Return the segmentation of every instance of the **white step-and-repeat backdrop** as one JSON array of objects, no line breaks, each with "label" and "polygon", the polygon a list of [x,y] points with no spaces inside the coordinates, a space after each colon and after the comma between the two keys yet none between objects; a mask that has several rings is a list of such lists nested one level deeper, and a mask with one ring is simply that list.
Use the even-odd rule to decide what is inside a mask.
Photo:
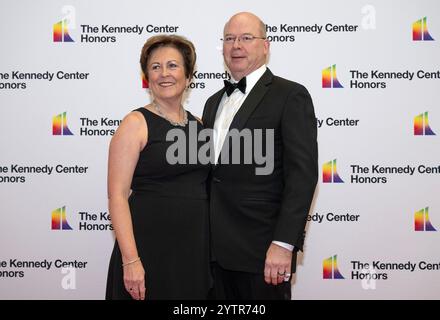
[{"label": "white step-and-repeat backdrop", "polygon": [[222,86],[222,80],[229,76],[224,67],[220,41],[224,24],[230,16],[239,11],[252,11],[266,22],[271,48],[269,66],[275,74],[304,84],[312,95],[318,120],[320,177],[307,229],[306,243],[292,287],[293,299],[440,299],[440,44],[440,2],[435,0],[307,1],[149,1],[25,1],[1,0],[0,6],[0,299],[104,299],[108,262],[114,239],[107,206],[106,179],[108,144],[121,119],[130,111],[148,103],[150,98],[140,75],[139,58],[141,47],[149,36],[161,33],[174,33],[186,36],[195,43],[198,56],[197,66],[185,106],[200,117],[206,99]]}]

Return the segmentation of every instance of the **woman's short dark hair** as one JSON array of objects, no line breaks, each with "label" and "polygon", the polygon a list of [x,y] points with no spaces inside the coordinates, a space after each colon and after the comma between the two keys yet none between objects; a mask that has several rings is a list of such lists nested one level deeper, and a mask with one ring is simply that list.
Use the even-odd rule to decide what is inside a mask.
[{"label": "woman's short dark hair", "polygon": [[192,42],[185,38],[181,36],[175,35],[158,35],[156,36],[150,37],[144,45],[141,52],[140,61],[141,68],[145,78],[148,80],[148,62],[150,58],[152,53],[157,49],[163,47],[171,47],[177,49],[183,57],[184,63],[185,75],[190,81],[192,77],[196,60],[196,55],[195,48]]}]

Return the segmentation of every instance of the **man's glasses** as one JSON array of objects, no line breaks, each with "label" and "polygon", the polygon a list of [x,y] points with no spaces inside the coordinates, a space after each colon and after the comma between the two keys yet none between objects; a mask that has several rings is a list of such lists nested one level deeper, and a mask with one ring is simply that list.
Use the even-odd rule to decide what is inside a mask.
[{"label": "man's glasses", "polygon": [[249,34],[245,34],[238,37],[236,36],[226,36],[225,38],[221,39],[225,44],[233,44],[238,38],[239,42],[247,44],[247,43],[251,43],[254,39],[261,39],[265,40],[267,38],[263,37],[257,37]]}]

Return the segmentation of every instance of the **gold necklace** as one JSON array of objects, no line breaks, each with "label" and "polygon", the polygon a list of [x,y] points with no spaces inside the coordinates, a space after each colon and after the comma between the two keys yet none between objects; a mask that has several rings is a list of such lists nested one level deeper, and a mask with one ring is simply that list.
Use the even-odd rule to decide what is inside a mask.
[{"label": "gold necklace", "polygon": [[187,113],[181,105],[181,107],[179,111],[179,117],[180,115],[180,110],[184,111],[183,112],[183,120],[179,122],[174,121],[168,118],[162,111],[160,106],[155,99],[154,101],[153,99],[152,104],[154,105],[155,109],[161,117],[162,117],[174,126],[181,126],[183,127],[187,125],[188,121]]}]

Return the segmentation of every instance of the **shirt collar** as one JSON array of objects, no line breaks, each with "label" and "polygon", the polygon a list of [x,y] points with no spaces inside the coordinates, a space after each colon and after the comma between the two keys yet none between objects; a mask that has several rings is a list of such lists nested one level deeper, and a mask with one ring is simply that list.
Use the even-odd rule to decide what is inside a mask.
[{"label": "shirt collar", "polygon": [[[246,94],[248,94],[252,89],[261,77],[265,72],[267,68],[267,67],[264,63],[263,65],[246,76]],[[231,80],[232,79],[234,83],[237,82],[232,76]]]}]

